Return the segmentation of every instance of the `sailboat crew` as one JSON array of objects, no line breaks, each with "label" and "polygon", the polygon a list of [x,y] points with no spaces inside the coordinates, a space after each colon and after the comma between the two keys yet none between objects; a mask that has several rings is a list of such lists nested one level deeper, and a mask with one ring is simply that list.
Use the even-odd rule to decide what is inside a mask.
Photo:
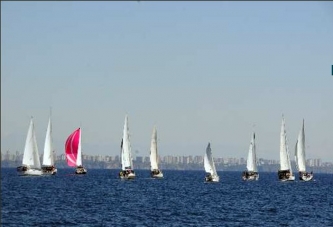
[{"label": "sailboat crew", "polygon": [[207,181],[211,181],[212,180],[212,176],[211,173],[207,173],[206,178]]}]

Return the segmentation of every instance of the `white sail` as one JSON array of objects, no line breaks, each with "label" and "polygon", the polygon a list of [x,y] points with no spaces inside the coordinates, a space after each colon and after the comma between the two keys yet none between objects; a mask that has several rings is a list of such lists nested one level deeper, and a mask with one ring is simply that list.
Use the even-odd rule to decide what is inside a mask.
[{"label": "white sail", "polygon": [[158,162],[157,145],[157,135],[156,126],[155,128],[154,126],[151,140],[150,157],[151,167],[151,171],[158,169]]},{"label": "white sail", "polygon": [[204,156],[204,164],[205,172],[208,173],[212,173],[212,170],[209,160],[208,161],[207,150]]},{"label": "white sail", "polygon": [[256,151],[255,138],[255,134],[254,132],[251,140],[248,154],[247,163],[247,170],[250,171],[254,172],[258,172],[257,168],[256,157]]},{"label": "white sail", "polygon": [[280,138],[280,170],[289,170],[291,171],[290,161],[288,152],[287,140],[285,126],[285,121],[283,117],[282,119],[281,131]]},{"label": "white sail", "polygon": [[53,166],[54,164],[53,144],[52,139],[52,131],[51,118],[49,118],[48,126],[47,128],[45,140],[44,147],[44,151],[43,160],[42,164],[45,166]]},{"label": "white sail", "polygon": [[206,149],[206,152],[204,158],[204,166],[205,170],[207,173],[211,173],[213,175],[217,176],[217,174],[213,158],[211,149],[210,144],[209,142],[208,145]]},{"label": "white sail", "polygon": [[33,122],[33,118],[31,118],[31,119],[27,135],[26,140],[24,151],[22,164],[24,165],[31,166],[29,167],[40,169],[41,167],[38,150],[37,142],[35,134],[34,124]]},{"label": "white sail", "polygon": [[287,154],[288,162],[290,173],[292,176],[293,174],[293,172],[291,164],[290,152],[289,150],[288,141],[286,133],[285,134],[285,139],[286,143],[285,145]]},{"label": "white sail", "polygon": [[305,149],[305,140],[304,123],[304,119],[303,122],[302,128],[299,133],[297,142],[296,143],[296,163],[299,171],[304,172],[306,172],[306,166]]},{"label": "white sail", "polygon": [[133,167],[132,162],[131,151],[131,147],[129,135],[128,118],[128,117],[126,114],[125,120],[123,132],[122,145],[122,153],[121,158],[122,170],[126,170],[128,168],[132,169]]},{"label": "white sail", "polygon": [[80,127],[79,132],[80,132],[79,137],[78,149],[77,154],[76,165],[78,166],[82,166],[82,152],[81,145],[82,131]]}]

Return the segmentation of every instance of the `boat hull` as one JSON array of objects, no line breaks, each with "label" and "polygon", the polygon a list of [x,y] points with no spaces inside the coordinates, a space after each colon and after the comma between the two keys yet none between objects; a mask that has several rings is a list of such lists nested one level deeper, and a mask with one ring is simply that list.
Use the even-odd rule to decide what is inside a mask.
[{"label": "boat hull", "polygon": [[162,172],[160,169],[158,172],[154,171],[151,171],[151,177],[154,178],[163,178],[164,177]]},{"label": "boat hull", "polygon": [[119,176],[121,179],[135,179],[136,176],[134,172],[132,170],[131,172],[125,171],[120,171]]},{"label": "boat hull", "polygon": [[57,172],[57,168],[53,166],[44,166],[42,167],[43,175],[55,175]]},{"label": "boat hull", "polygon": [[206,176],[205,179],[206,182],[219,182],[219,176],[213,176],[209,175],[211,176]]},{"label": "boat hull", "polygon": [[75,171],[75,174],[86,174],[87,172],[87,170],[83,167],[77,167]]},{"label": "boat hull", "polygon": [[293,181],[295,180],[295,176],[289,172],[291,171],[289,170],[279,170],[278,173],[278,177],[280,181]]},{"label": "boat hull", "polygon": [[259,180],[259,173],[255,172],[252,172],[244,171],[242,177],[243,180],[248,181]]},{"label": "boat hull", "polygon": [[311,181],[313,178],[313,173],[311,172],[312,173],[303,172],[299,172],[299,180],[304,181]]},{"label": "boat hull", "polygon": [[34,169],[29,167],[23,166],[21,166],[17,168],[18,175],[21,176],[41,176],[43,173],[41,169]]}]

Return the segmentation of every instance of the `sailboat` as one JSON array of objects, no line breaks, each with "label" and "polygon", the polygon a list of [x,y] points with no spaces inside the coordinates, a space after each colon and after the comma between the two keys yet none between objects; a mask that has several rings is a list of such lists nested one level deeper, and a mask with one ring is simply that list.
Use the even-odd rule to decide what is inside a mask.
[{"label": "sailboat", "polygon": [[259,179],[259,175],[257,165],[256,152],[255,137],[255,133],[253,133],[253,135],[251,139],[248,155],[247,162],[247,171],[244,171],[242,176],[243,180],[257,180]]},{"label": "sailboat", "polygon": [[282,116],[282,120],[280,138],[280,169],[278,172],[278,174],[279,180],[284,181],[294,181],[295,179],[295,177],[292,171],[291,163],[290,158],[288,145],[286,132],[285,127],[285,123],[284,116]]},{"label": "sailboat", "polygon": [[46,133],[45,141],[44,146],[44,152],[42,166],[42,170],[44,175],[55,175],[57,172],[57,168],[55,167],[54,158],[53,144],[52,137],[52,131],[51,116],[50,116]]},{"label": "sailboat", "polygon": [[120,153],[121,161],[121,166],[122,170],[119,173],[119,177],[122,179],[134,179],[135,177],[135,173],[133,169],[133,163],[131,153],[131,148],[129,132],[128,121],[128,117],[126,114],[125,119],[125,120],[123,132],[123,137],[121,143],[121,155]]},{"label": "sailboat", "polygon": [[163,174],[161,170],[160,170],[158,166],[159,158],[158,160],[157,145],[157,131],[155,126],[153,129],[153,131],[151,141],[150,155],[151,169],[151,177],[154,178],[163,178]]},{"label": "sailboat", "polygon": [[23,157],[22,164],[21,166],[17,167],[18,174],[21,176],[29,176],[27,175],[36,176],[41,176],[42,174],[40,159],[38,151],[37,141],[36,139],[33,118],[31,117],[30,123],[26,139]]},{"label": "sailboat", "polygon": [[304,118],[303,121],[302,128],[299,133],[297,143],[296,141],[295,152],[296,166],[297,166],[299,173],[299,179],[304,181],[308,181],[312,180],[313,176],[313,175],[312,171],[311,173],[306,172],[306,167],[305,148],[305,139],[304,122]]},{"label": "sailboat", "polygon": [[210,143],[208,143],[208,145],[206,149],[206,152],[204,156],[204,168],[206,173],[205,180],[207,182],[219,182],[219,177],[217,174],[214,162],[210,145]]},{"label": "sailboat", "polygon": [[77,128],[72,134],[70,134],[66,141],[65,146],[66,157],[68,166],[75,167],[76,167],[75,173],[78,174],[86,174],[87,170],[83,167],[82,162],[81,140],[81,128]]}]

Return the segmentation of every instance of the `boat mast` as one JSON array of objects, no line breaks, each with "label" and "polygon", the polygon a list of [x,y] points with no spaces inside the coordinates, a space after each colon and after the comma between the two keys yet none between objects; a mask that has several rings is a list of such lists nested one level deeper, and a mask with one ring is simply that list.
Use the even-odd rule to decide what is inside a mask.
[{"label": "boat mast", "polygon": [[54,165],[55,156],[55,152],[53,147],[52,128],[52,107],[50,107],[50,115],[49,119],[50,125],[50,138],[51,148],[50,152],[51,154],[50,153],[51,157],[51,165]]},{"label": "boat mast", "polygon": [[256,125],[254,122],[253,126],[253,130],[252,128],[253,133],[252,138],[253,138],[252,151],[253,164],[253,168],[254,172],[257,172],[258,171],[257,162],[257,153],[256,148],[257,150],[256,145],[256,136],[255,129]]},{"label": "boat mast", "polygon": [[287,155],[287,159],[290,171],[291,176],[292,174],[292,170],[290,157],[289,152],[288,141],[287,137],[286,130],[284,131],[285,139],[285,147]]},{"label": "boat mast", "polygon": [[295,158],[296,168],[299,172],[298,161],[298,155],[297,157],[298,153],[297,155],[298,151],[297,147],[298,145],[298,140],[296,141],[295,150]]}]

